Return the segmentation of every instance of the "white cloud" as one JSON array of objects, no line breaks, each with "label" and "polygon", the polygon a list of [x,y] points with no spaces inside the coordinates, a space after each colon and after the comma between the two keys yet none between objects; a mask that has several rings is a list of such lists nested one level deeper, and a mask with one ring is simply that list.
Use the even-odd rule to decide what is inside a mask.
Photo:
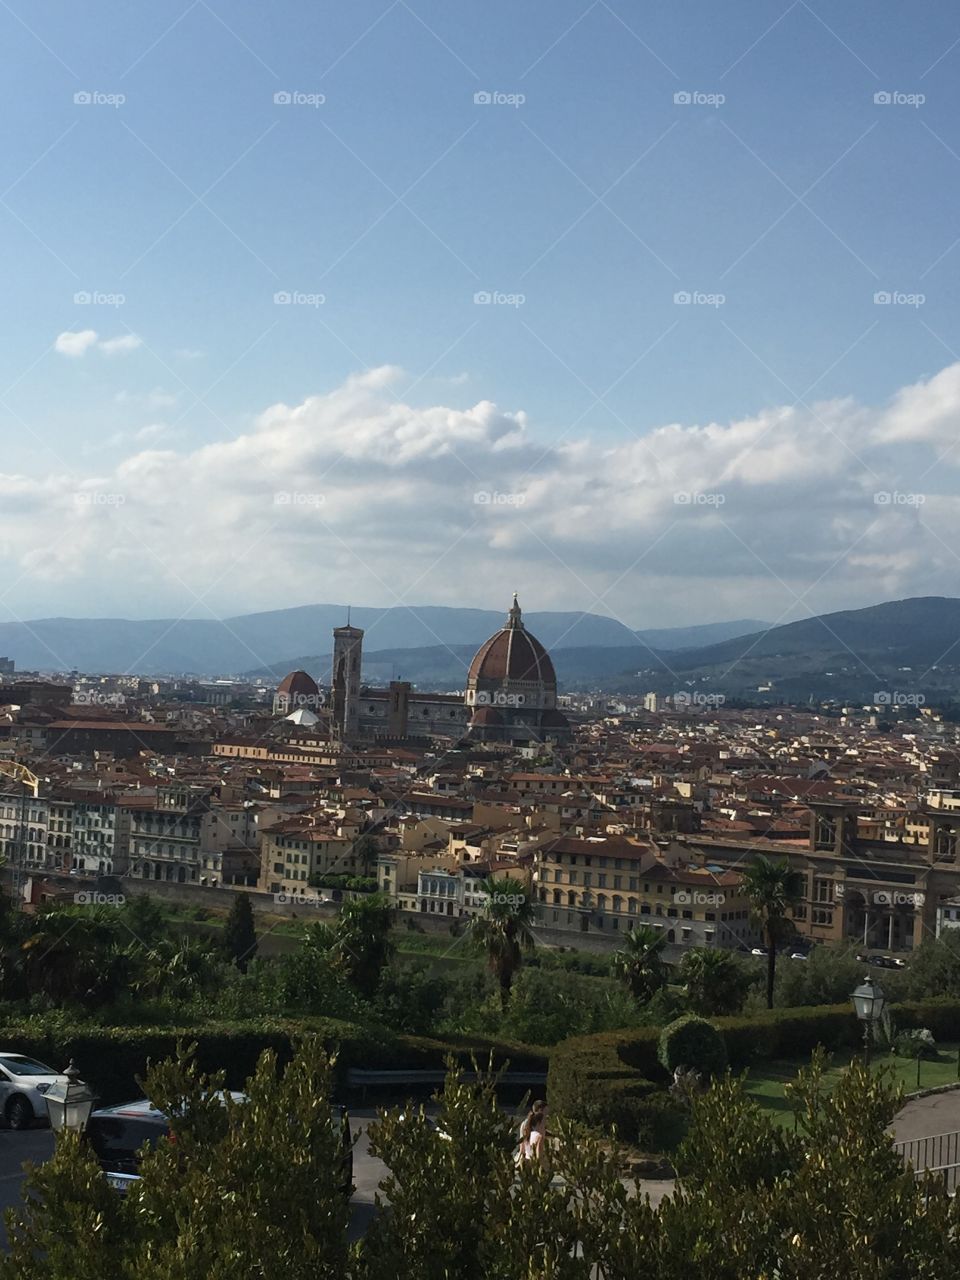
[{"label": "white cloud", "polygon": [[137,349],[142,345],[142,338],[135,334],[128,334],[109,339],[101,339],[95,330],[88,329],[80,331],[65,331],[56,338],[54,346],[58,353],[73,358],[83,357],[88,350],[95,348],[107,355],[124,354]]},{"label": "white cloud", "polygon": [[[99,476],[0,477],[0,569],[40,574],[52,585],[48,611],[131,612],[130,591],[150,566],[149,613],[192,607],[191,591],[219,613],[347,597],[368,603],[494,603],[520,589],[529,608],[584,608],[613,614],[637,626],[745,615],[775,619],[911,594],[960,594],[960,495],[949,464],[960,463],[960,449],[939,466],[937,451],[960,425],[960,364],[904,390],[879,409],[841,398],[806,408],[774,406],[731,423],[667,424],[641,437],[600,443],[544,422],[535,433],[523,412],[503,410],[487,399],[462,409],[439,403],[420,408],[395,397],[401,374],[390,366],[353,377],[331,392],[264,409],[241,435],[213,443],[174,447],[161,422],[123,434],[115,443],[135,449]],[[115,496],[76,503],[77,490]]]},{"label": "white cloud", "polygon": [[98,342],[99,349],[108,355],[123,354],[136,350],[142,345],[142,338],[135,334],[128,334]]},{"label": "white cloud", "polygon": [[81,357],[97,340],[97,335],[94,330],[88,329],[80,331],[67,331],[60,334],[55,341],[55,348],[58,353],[73,358]]}]

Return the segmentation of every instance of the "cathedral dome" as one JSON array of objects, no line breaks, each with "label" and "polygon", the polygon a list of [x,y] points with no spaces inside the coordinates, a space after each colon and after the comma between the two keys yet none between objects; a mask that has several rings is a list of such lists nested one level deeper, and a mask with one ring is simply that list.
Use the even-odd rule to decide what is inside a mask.
[{"label": "cathedral dome", "polygon": [[318,686],[309,674],[301,670],[296,670],[284,677],[277,690],[277,695],[284,695],[291,701],[307,698],[316,699],[319,692]]},{"label": "cathedral dome", "polygon": [[515,596],[509,614],[507,624],[486,641],[477,652],[469,669],[467,686],[475,686],[478,681],[500,682],[507,681],[529,681],[556,687],[556,674],[551,660],[543,645],[524,627],[520,607]]}]

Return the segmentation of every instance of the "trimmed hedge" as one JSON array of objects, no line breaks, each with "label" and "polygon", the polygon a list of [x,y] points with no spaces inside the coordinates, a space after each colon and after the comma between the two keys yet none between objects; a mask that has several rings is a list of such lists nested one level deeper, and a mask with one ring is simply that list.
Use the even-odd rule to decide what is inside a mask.
[{"label": "trimmed hedge", "polygon": [[687,1014],[669,1024],[661,1033],[658,1048],[658,1057],[662,1067],[670,1073],[683,1066],[708,1076],[717,1076],[724,1073],[728,1065],[728,1058],[725,1041],[719,1031],[706,1019],[694,1014]]},{"label": "trimmed hedge", "polygon": [[283,1066],[291,1059],[295,1040],[318,1035],[329,1049],[337,1051],[337,1081],[343,1090],[346,1070],[351,1067],[440,1069],[449,1054],[466,1067],[474,1055],[481,1068],[492,1055],[496,1068],[509,1061],[516,1070],[547,1071],[548,1053],[528,1046],[465,1038],[450,1042],[376,1032],[347,1022],[323,1018],[260,1020],[184,1027],[141,1028],[107,1027],[39,1018],[0,1027],[0,1044],[62,1070],[71,1058],[83,1078],[94,1088],[103,1105],[126,1101],[143,1096],[137,1080],[143,1078],[148,1064],[174,1056],[180,1043],[197,1043],[197,1061],[204,1071],[225,1070],[227,1088],[241,1089],[265,1049],[272,1049]]},{"label": "trimmed hedge", "polygon": [[[624,1137],[643,1142],[645,1131],[652,1150],[672,1148],[653,1145],[657,1137],[664,1139],[663,1127],[650,1121],[656,1108],[669,1113],[672,1100],[662,1091],[669,1077],[658,1059],[659,1028],[647,1027],[572,1038],[554,1047],[549,1061],[548,1094],[551,1107],[559,1113],[605,1129],[615,1123]],[[862,1040],[862,1027],[849,1004],[766,1011],[754,1017],[723,1017],[710,1020],[723,1039],[731,1067],[738,1071],[764,1060],[807,1058],[819,1044],[830,1051],[857,1046]],[[890,1007],[897,1029],[929,1028],[938,1042],[960,1040],[960,999],[946,997],[918,1002],[905,1002]]]}]

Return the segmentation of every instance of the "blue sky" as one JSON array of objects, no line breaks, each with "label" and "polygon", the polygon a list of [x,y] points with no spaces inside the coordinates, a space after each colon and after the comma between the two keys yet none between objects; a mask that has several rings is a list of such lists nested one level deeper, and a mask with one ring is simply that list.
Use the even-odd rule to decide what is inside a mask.
[{"label": "blue sky", "polygon": [[[955,475],[936,450],[949,447],[953,418],[926,432],[877,422],[901,389],[922,383],[942,409],[941,375],[959,352],[960,16],[945,4],[915,12],[900,3],[635,4],[561,0],[545,5],[350,0],[351,4],[206,0],[130,5],[13,0],[0,11],[6,70],[0,90],[4,132],[1,205],[7,342],[0,349],[0,462],[17,528],[0,527],[0,564],[12,582],[2,602],[14,615],[237,611],[331,598],[384,604],[387,583],[412,602],[499,604],[508,580],[536,607],[593,607],[639,625],[802,613],[901,594],[956,591],[960,564],[942,548],[953,540]],[[303,406],[382,366],[396,366],[368,454],[324,483],[322,523],[261,529],[242,496],[298,483],[242,463],[270,405]],[[710,430],[790,412],[784,447],[761,476],[729,457],[696,478],[697,491],[725,493],[677,532],[670,509],[608,521],[610,475],[673,423],[709,452]],[[523,421],[522,474],[465,459],[462,437],[435,445],[462,468],[394,467],[395,414],[464,414],[485,401]],[[824,420],[843,457],[831,473],[828,541],[798,559],[796,529],[776,548],[764,522],[787,509],[801,531],[818,482],[805,474],[792,492],[783,460],[799,445],[819,454]],[[887,531],[848,526],[846,498],[913,484],[930,502],[902,503]],[[64,494],[101,491],[124,499],[90,512],[66,549],[46,550]],[[225,482],[165,516],[157,489],[179,474],[214,476],[226,457]],[[654,465],[636,473],[639,504],[686,483]],[[339,445],[324,413],[305,413],[327,477]],[[475,493],[523,493],[477,525]],[[520,457],[496,426],[486,443],[487,463]],[[849,549],[861,534],[877,573],[866,578]],[[306,493],[318,493],[314,454],[298,458]],[[248,530],[258,549],[227,563]],[[278,292],[324,300],[277,305]],[[701,549],[722,546],[727,556],[713,565]],[[481,291],[513,299],[477,305]],[[67,333],[96,333],[72,349]]]}]

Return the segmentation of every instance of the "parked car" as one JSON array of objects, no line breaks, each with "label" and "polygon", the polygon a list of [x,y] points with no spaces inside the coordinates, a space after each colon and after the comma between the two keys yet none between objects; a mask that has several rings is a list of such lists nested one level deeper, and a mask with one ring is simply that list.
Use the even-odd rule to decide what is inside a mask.
[{"label": "parked car", "polygon": [[[154,1149],[161,1140],[169,1139],[171,1134],[168,1116],[144,1099],[96,1110],[91,1114],[85,1134],[92,1147],[109,1184],[123,1194],[138,1180],[141,1160],[146,1149]],[[343,1170],[342,1191],[347,1198],[353,1191],[353,1145],[349,1121],[345,1108],[334,1104],[331,1108],[334,1127],[340,1138]],[[246,1101],[246,1095],[232,1092],[233,1101]]]},{"label": "parked car", "polygon": [[795,951],[790,954],[790,959],[805,961],[809,959],[809,957],[807,953],[800,951]]},{"label": "parked car", "polygon": [[63,1073],[24,1055],[12,1052],[0,1051],[0,1112],[11,1128],[21,1130],[37,1122],[49,1123],[49,1117],[44,1096],[53,1084],[64,1079]]},{"label": "parked car", "polygon": [[906,963],[902,958],[882,955],[875,955],[867,957],[867,963],[873,966],[889,969],[897,969],[906,967]]}]

